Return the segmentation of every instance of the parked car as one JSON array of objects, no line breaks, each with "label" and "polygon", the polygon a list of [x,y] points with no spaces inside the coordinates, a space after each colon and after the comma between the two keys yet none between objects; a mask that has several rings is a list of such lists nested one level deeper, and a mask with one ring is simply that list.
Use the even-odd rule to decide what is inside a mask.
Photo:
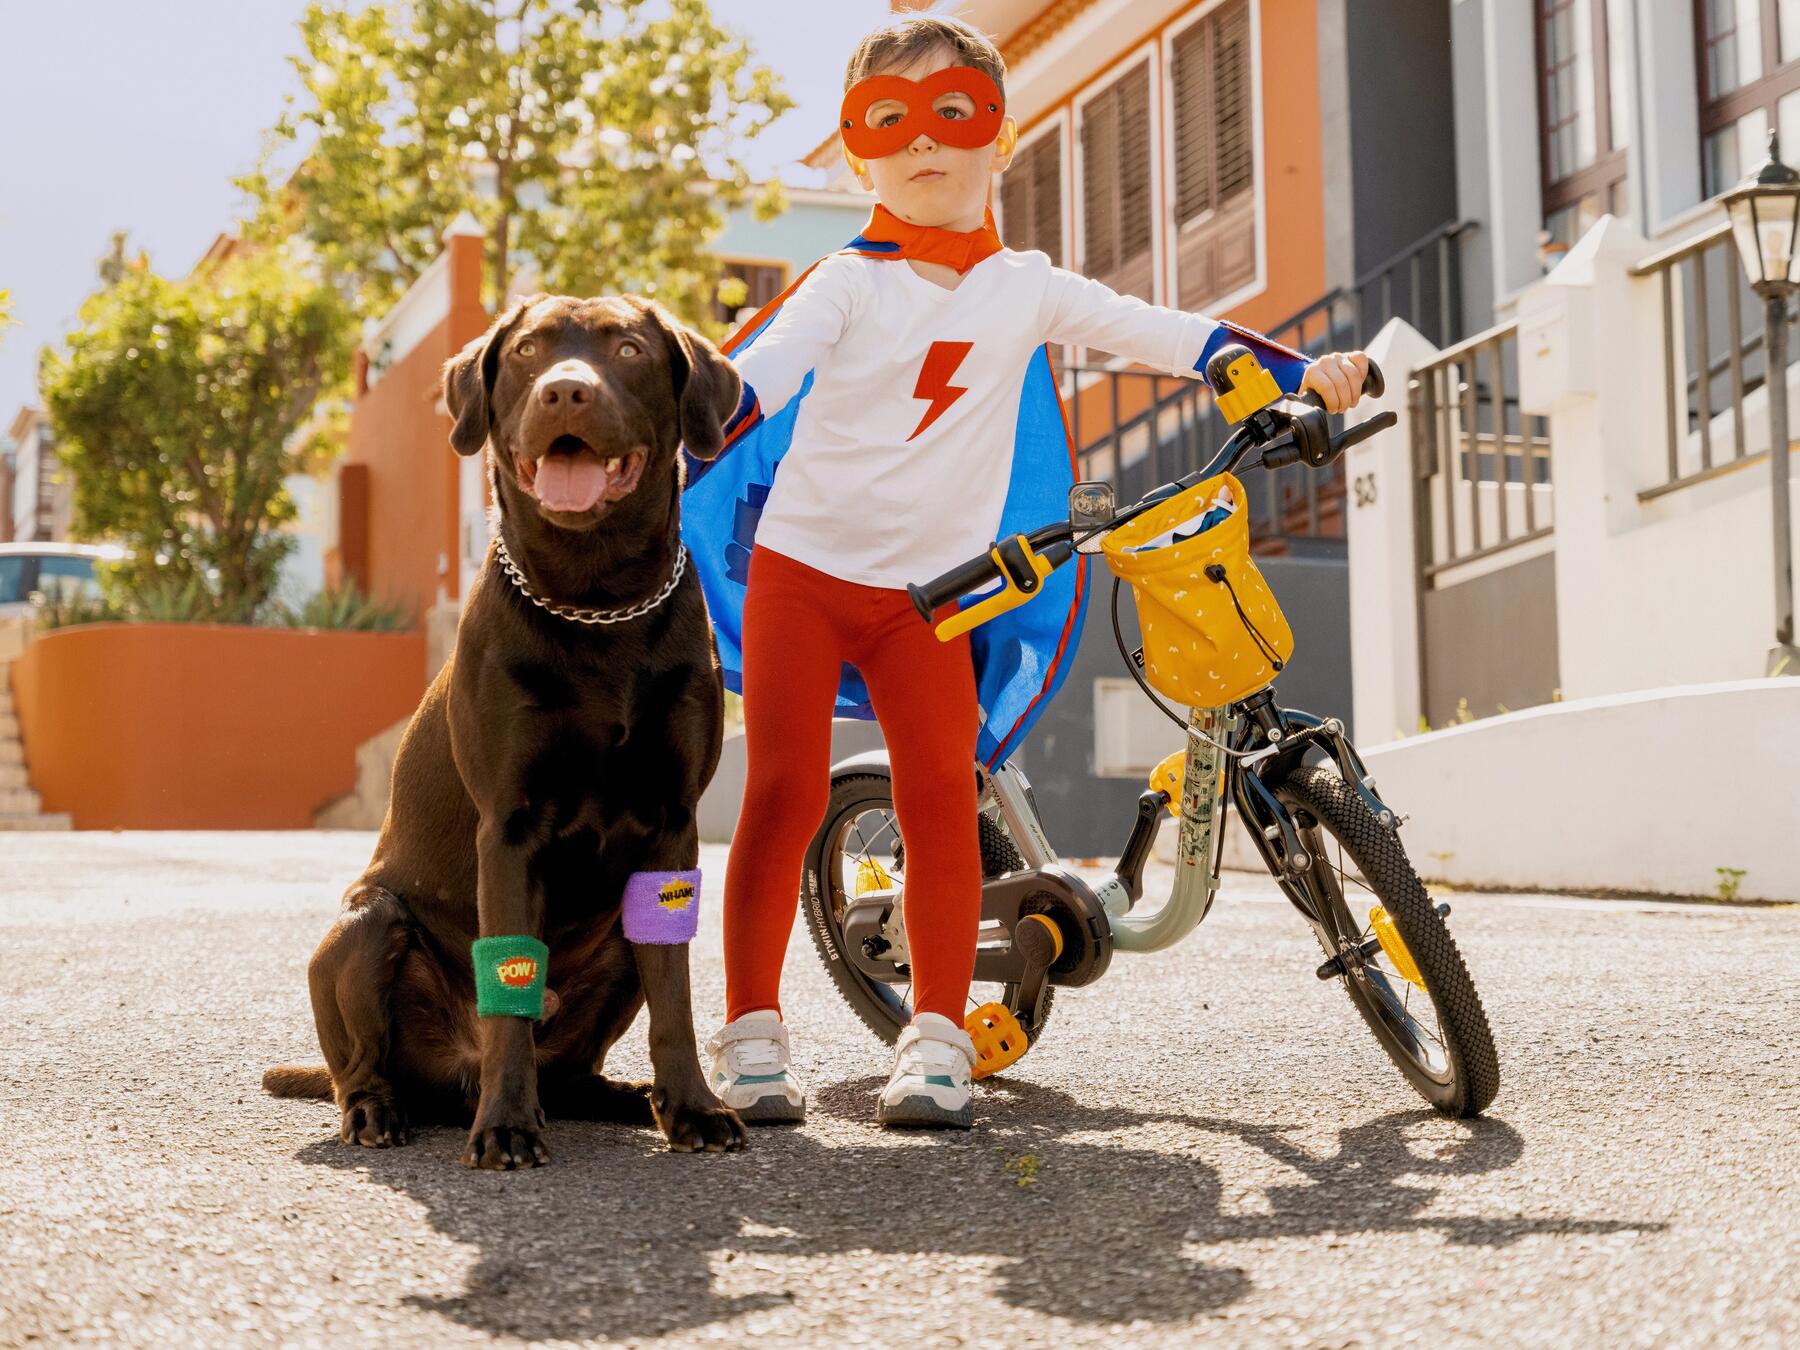
[{"label": "parked car", "polygon": [[100,591],[95,574],[95,563],[123,558],[125,552],[117,547],[54,542],[0,544],[0,617],[21,612],[29,606],[34,592],[64,598],[76,595],[98,598]]}]

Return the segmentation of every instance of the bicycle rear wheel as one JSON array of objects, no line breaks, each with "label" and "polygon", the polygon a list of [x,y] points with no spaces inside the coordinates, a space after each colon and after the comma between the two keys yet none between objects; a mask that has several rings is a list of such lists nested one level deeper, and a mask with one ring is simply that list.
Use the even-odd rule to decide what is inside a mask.
[{"label": "bicycle rear wheel", "polygon": [[[802,911],[817,949],[840,995],[871,1031],[891,1044],[912,1018],[911,985],[905,978],[894,984],[869,977],[845,958],[844,914],[868,865],[875,864],[890,883],[904,886],[905,852],[899,833],[890,779],[884,771],[851,773],[834,781],[824,821],[808,852],[802,879]],[[1022,870],[1024,863],[1000,821],[985,812],[977,820],[983,880]],[[970,1008],[995,1000],[1011,1006],[1018,990],[1016,986],[978,981],[971,990]],[[1054,991],[1046,988],[1031,1035],[1034,1044],[1041,1036],[1051,1009]]]},{"label": "bicycle rear wheel", "polygon": [[[1318,765],[1296,769],[1275,791],[1293,812],[1312,865],[1301,878],[1327,925],[1317,933],[1328,955],[1344,961],[1343,986],[1391,1059],[1424,1098],[1445,1115],[1476,1116],[1491,1103],[1499,1088],[1499,1067],[1489,1024],[1468,970],[1448,929],[1410,863],[1396,833],[1382,826],[1340,776]],[[1393,921],[1383,941],[1381,915]]]}]

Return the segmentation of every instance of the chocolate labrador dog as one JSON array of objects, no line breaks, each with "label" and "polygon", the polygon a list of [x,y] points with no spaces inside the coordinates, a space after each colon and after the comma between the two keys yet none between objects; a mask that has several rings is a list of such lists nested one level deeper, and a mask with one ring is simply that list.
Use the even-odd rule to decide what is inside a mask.
[{"label": "chocolate labrador dog", "polygon": [[[263,1083],[275,1096],[336,1097],[343,1140],[375,1148],[408,1142],[411,1121],[473,1119],[463,1164],[500,1170],[545,1163],[545,1115],[656,1124],[677,1151],[743,1148],[743,1124],[714,1097],[699,1068],[690,1007],[687,945],[630,944],[621,930],[621,894],[631,873],[698,867],[697,804],[719,761],[723,691],[699,582],[680,547],[678,445],[703,458],[718,453],[741,386],[729,361],[655,305],[631,298],[536,297],[519,302],[445,367],[444,388],[458,454],[489,450],[498,535],[465,602],[453,657],[428,688],[398,750],[388,813],[372,860],[309,965],[309,989],[326,1066],[271,1068]],[[550,948],[542,1019],[478,1017],[470,951],[476,937],[536,935]],[[602,1076],[603,1057],[647,1002],[654,1084],[622,1083]]]}]

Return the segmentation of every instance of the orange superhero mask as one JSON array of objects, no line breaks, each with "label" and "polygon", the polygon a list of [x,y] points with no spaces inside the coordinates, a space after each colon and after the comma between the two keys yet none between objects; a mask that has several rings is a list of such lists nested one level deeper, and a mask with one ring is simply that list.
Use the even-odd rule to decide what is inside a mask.
[{"label": "orange superhero mask", "polygon": [[[860,80],[846,92],[840,112],[840,129],[844,144],[852,154],[863,160],[880,159],[902,150],[920,135],[958,148],[980,148],[997,140],[1005,114],[1004,97],[990,76],[974,67],[957,66],[942,69],[918,81],[895,75],[873,75]],[[869,126],[867,120],[869,110],[881,100],[893,100],[905,105],[905,116],[889,126]],[[944,116],[951,108],[936,108],[936,102],[948,93],[961,93],[971,100],[974,109],[967,117]]]}]

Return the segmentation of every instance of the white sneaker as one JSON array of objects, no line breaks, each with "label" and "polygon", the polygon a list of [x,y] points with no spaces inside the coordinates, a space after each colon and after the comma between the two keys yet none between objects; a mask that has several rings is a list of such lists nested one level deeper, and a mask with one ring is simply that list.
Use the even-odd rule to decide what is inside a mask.
[{"label": "white sneaker", "polygon": [[972,1071],[977,1053],[966,1029],[939,1014],[922,1013],[902,1031],[896,1046],[896,1062],[890,1079],[879,1098],[877,1120],[886,1126],[971,1128],[973,1122]]},{"label": "white sneaker", "polygon": [[804,1088],[792,1070],[788,1034],[778,1012],[758,1009],[731,1021],[712,1036],[706,1046],[713,1058],[712,1085],[718,1097],[747,1123],[801,1121],[805,1116]]}]

